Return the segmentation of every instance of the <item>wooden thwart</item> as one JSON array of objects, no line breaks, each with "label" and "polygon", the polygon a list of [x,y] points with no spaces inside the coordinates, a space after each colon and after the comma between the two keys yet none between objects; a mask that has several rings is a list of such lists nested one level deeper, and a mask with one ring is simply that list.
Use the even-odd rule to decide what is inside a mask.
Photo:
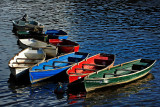
[{"label": "wooden thwart", "polygon": [[108,73],[104,73],[104,75],[111,75],[118,76],[122,76],[120,74],[116,74]]},{"label": "wooden thwart", "polygon": [[43,60],[41,59],[37,59],[31,58],[33,59],[29,58],[17,58],[17,60]]},{"label": "wooden thwart", "polygon": [[45,68],[45,66],[52,67],[61,67],[59,66],[48,65],[44,65]]},{"label": "wooden thwart", "polygon": [[75,68],[75,72],[77,70],[90,71],[95,71],[96,72],[98,70],[90,69],[79,68]]},{"label": "wooden thwart", "polygon": [[70,62],[58,61],[54,61],[53,63],[57,62],[58,63],[65,63],[74,64],[76,62]]},{"label": "wooden thwart", "polygon": [[38,62],[13,62],[15,63],[11,63],[14,64],[36,64]]},{"label": "wooden thwart", "polygon": [[137,72],[139,70],[135,70],[125,69],[115,69],[118,71],[122,70],[120,71],[126,71]]},{"label": "wooden thwart", "polygon": [[105,65],[93,64],[81,64],[83,65],[94,66],[105,67]]}]

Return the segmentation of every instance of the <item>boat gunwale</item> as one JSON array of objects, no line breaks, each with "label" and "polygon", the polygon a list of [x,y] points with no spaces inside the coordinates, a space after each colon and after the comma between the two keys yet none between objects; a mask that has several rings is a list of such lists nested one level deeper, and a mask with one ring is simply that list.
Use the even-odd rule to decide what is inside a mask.
[{"label": "boat gunwale", "polygon": [[[108,80],[113,78],[119,78],[120,77],[130,76],[130,75],[133,75],[143,71],[149,68],[155,64],[156,60],[154,60],[154,62],[151,65],[141,70],[137,70],[137,72],[134,72],[129,74],[124,74],[124,75],[121,75],[116,77],[109,77],[109,78],[90,78],[88,76],[93,75],[91,74],[86,77],[85,77],[85,80],[96,80],[99,79],[99,80]],[[125,63],[122,63],[122,64],[118,64],[119,65],[113,66],[112,68],[118,67],[118,66],[121,66],[122,64],[128,64],[128,63],[135,62],[135,61],[141,60],[141,59],[137,59],[137,60],[130,61]],[[100,70],[99,72],[103,71],[103,70]],[[105,70],[105,69],[104,69]]]},{"label": "boat gunwale", "polygon": [[[24,51],[29,50],[30,50],[30,47],[23,49],[19,52],[13,57],[9,60],[8,65],[10,68],[15,68],[13,69],[20,68],[29,68],[44,61],[45,61],[46,57],[46,54],[42,48],[43,56],[44,56],[41,61],[37,62],[37,63],[27,67],[28,66],[24,67],[26,66],[22,67],[24,66],[20,67],[14,67],[10,66],[10,64],[14,65],[11,63],[12,59],[13,61],[16,56],[20,56],[18,55]],[[38,50],[38,49],[37,48],[37,50]],[[36,59],[35,58],[35,60],[36,60]],[[19,65],[19,64],[18,63],[18,65]]]},{"label": "boat gunwale", "polygon": [[[44,41],[39,40],[32,38],[28,38],[24,39],[19,39],[19,42],[23,45],[27,46],[28,47],[37,48],[50,49],[57,50],[58,48],[58,47],[52,44],[44,42]],[[43,47],[37,46],[32,46],[29,44],[30,45],[26,44],[26,41],[21,41],[24,40],[30,40],[28,39],[35,40],[37,41],[35,42],[39,41],[37,42],[45,43],[46,45],[47,46]],[[47,47],[48,44],[49,45],[52,47]]]},{"label": "boat gunwale", "polygon": [[[45,71],[43,72],[47,71],[46,72],[48,71],[60,69],[72,66],[78,64],[79,62],[75,63],[69,65],[56,68],[52,69],[44,70],[34,70],[36,71],[31,70],[32,68],[29,69],[29,72],[36,72]],[[70,52],[72,53],[67,53],[60,56],[55,57],[42,62],[42,63],[47,62],[54,59],[59,59],[57,58],[70,54],[75,53],[77,52]],[[88,57],[89,53],[88,54],[85,59],[82,60],[82,61],[86,59]],[[33,66],[37,66],[36,65],[38,66],[39,65],[37,64]],[[40,64],[40,63],[39,62],[39,64]]]}]

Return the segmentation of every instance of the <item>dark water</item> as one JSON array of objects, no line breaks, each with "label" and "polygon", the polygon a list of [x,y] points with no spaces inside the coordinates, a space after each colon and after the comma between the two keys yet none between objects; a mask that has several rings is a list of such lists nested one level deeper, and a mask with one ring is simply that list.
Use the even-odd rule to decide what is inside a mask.
[{"label": "dark water", "polygon": [[[31,106],[35,107],[40,106],[159,106],[160,104],[160,72],[159,68],[160,64],[160,0],[1,0],[0,3],[0,106]],[[45,26],[45,30],[50,29],[59,29],[67,32],[70,40],[78,42],[80,45],[80,51],[84,52],[88,52],[92,55],[99,53],[111,53],[116,54],[116,60],[115,64],[119,64],[128,61],[141,58],[157,59],[157,61],[150,74],[143,78],[132,83],[111,89],[108,89],[97,92],[89,93],[88,94],[83,92],[74,93],[66,91],[63,95],[57,95],[52,92],[56,88],[56,84],[52,81],[34,85],[18,85],[13,82],[7,82],[10,78],[10,71],[8,67],[8,61],[17,53],[21,50],[17,44],[17,37],[12,32],[12,23],[11,21],[21,17],[26,13],[27,13],[31,19],[35,19],[44,24]],[[67,82],[63,84],[67,90]]]}]

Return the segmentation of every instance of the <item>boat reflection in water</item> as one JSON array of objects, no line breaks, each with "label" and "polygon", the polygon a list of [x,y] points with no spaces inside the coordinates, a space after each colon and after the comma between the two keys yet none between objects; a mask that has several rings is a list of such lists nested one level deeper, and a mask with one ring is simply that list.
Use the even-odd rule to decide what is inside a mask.
[{"label": "boat reflection in water", "polygon": [[99,90],[91,92],[92,93],[87,93],[83,91],[79,91],[79,89],[77,93],[75,90],[72,90],[68,91],[67,88],[68,83],[62,82],[64,84],[62,84],[64,88],[64,93],[55,93],[54,91],[57,87],[57,83],[59,82],[53,82],[52,80],[48,81],[46,81],[34,84],[29,84],[25,83],[25,84],[14,83],[13,80],[11,83],[11,79],[8,83],[9,84],[8,87],[13,91],[11,92],[16,93],[16,97],[21,98],[22,98],[27,95],[28,96],[32,99],[37,99],[42,98],[47,99],[49,98],[50,100],[57,101],[60,99],[65,99],[66,97],[66,101],[65,102],[69,104],[81,104],[83,103],[89,105],[103,104],[110,103],[116,99],[120,98],[124,98],[130,96],[131,94],[135,94],[140,92],[139,91],[147,89],[151,87],[151,85],[148,85],[148,82],[154,79],[154,77],[150,72],[149,74],[142,78],[133,82],[126,84],[113,87],[109,87],[103,88]]},{"label": "boat reflection in water", "polygon": [[[110,101],[115,100],[115,99],[124,97],[129,96],[132,94],[138,93],[141,90],[147,89],[151,87],[147,86],[146,87],[147,82],[154,79],[154,76],[150,73],[148,74],[144,77],[133,82],[127,84],[121,85],[110,87],[104,88],[88,93],[84,92],[70,93],[68,95],[68,103],[70,104],[77,103],[81,101],[85,102],[87,104],[95,105],[97,104],[110,103]],[[143,86],[141,85],[145,85]]]},{"label": "boat reflection in water", "polygon": [[[147,81],[148,82],[154,79],[154,76],[150,73],[148,74],[144,77],[133,82],[127,84],[115,86],[113,87],[109,87],[105,88],[89,93],[86,94],[86,98],[85,99],[86,102],[90,102],[91,105],[94,100],[94,104],[109,103],[110,103],[116,99],[120,98],[124,98],[128,97],[132,94],[135,94],[142,90],[144,90],[150,88],[150,85],[147,85]],[[102,101],[106,100],[105,101],[105,102]]]}]

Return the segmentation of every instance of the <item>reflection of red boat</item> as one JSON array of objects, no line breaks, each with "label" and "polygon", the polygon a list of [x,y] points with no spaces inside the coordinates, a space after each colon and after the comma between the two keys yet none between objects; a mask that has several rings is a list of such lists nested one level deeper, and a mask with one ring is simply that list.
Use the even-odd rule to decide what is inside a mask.
[{"label": "reflection of red boat", "polygon": [[80,51],[79,50],[79,46],[80,47],[78,43],[68,40],[64,39],[60,40],[61,39],[49,39],[49,43],[53,44],[58,47],[59,52],[62,53],[76,52]]},{"label": "reflection of red boat", "polygon": [[84,92],[80,92],[82,93],[74,94],[70,94],[72,93],[68,94],[68,104],[73,104],[78,102],[78,100],[80,100],[85,99],[86,95],[86,93]]},{"label": "reflection of red boat", "polygon": [[98,75],[98,71],[105,68],[106,69],[112,67],[114,63],[115,59],[115,55],[111,54],[107,54],[101,53],[102,54],[98,54],[91,57],[85,60],[80,62],[76,65],[72,66],[71,68],[67,70],[67,73],[69,77],[69,83],[76,82],[78,82],[78,80],[83,80],[84,77],[92,73],[96,72]]}]

